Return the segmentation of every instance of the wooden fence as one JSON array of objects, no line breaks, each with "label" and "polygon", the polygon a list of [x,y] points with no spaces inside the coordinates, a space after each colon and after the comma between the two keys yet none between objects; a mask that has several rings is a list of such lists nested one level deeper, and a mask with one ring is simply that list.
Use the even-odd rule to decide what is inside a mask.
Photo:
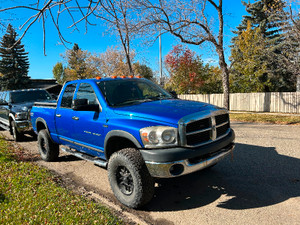
[{"label": "wooden fence", "polygon": [[[290,113],[300,113],[300,92],[272,92],[268,93],[234,93],[230,94],[230,110],[237,111],[262,112],[267,112]],[[199,94],[195,95],[191,94],[185,95],[179,95],[178,97],[182,99],[190,100],[199,101],[210,103],[222,107],[223,105],[223,94]]]}]

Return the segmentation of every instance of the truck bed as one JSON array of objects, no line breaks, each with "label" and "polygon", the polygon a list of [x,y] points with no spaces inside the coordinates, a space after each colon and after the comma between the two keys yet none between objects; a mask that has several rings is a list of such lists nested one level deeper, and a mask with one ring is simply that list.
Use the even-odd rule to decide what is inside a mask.
[{"label": "truck bed", "polygon": [[47,107],[56,108],[57,104],[57,101],[52,101],[54,102],[50,101],[52,102],[36,102],[35,101],[34,106],[41,107]]}]

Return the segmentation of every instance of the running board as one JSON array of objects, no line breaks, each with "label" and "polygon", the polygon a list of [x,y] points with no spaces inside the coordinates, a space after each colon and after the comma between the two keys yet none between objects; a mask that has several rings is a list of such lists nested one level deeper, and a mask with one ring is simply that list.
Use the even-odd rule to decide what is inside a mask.
[{"label": "running board", "polygon": [[0,123],[0,127],[5,130],[9,130],[9,126],[3,125],[5,124]]},{"label": "running board", "polygon": [[107,162],[103,160],[96,158],[86,154],[71,150],[64,147],[61,147],[61,150],[65,152],[75,156],[84,160],[86,160],[94,163],[94,164],[99,166],[102,167],[106,168],[107,166]]}]

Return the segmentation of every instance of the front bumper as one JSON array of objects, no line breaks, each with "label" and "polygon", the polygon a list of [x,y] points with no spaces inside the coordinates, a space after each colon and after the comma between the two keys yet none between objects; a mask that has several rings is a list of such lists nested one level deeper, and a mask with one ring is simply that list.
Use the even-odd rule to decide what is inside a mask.
[{"label": "front bumper", "polygon": [[23,132],[27,132],[32,130],[32,126],[30,121],[28,120],[15,120],[16,127],[18,132],[23,133]]},{"label": "front bumper", "polygon": [[231,129],[227,136],[221,139],[203,146],[192,148],[178,147],[166,149],[150,149],[152,150],[141,149],[140,151],[145,161],[147,167],[150,173],[153,177],[166,178],[174,177],[183,175],[191,173],[205,168],[215,164],[229,154],[233,152],[235,145],[234,143],[235,135],[234,131]]},{"label": "front bumper", "polygon": [[235,146],[234,142],[232,144],[222,149],[215,154],[211,155],[206,158],[199,158],[199,160],[191,160],[187,159],[179,161],[162,163],[153,162],[147,161],[145,162],[149,172],[150,173],[152,177],[163,178],[168,178],[180,176],[204,169],[215,164],[231,153],[232,153],[235,147]]}]

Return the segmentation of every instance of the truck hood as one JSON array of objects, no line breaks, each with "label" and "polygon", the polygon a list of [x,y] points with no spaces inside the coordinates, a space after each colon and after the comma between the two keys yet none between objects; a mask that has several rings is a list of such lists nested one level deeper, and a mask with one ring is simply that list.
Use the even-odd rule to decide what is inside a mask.
[{"label": "truck hood", "polygon": [[24,102],[22,103],[13,103],[12,105],[12,109],[15,111],[27,111],[31,109],[34,103],[35,102]]},{"label": "truck hood", "polygon": [[177,124],[179,120],[183,117],[194,113],[208,110],[212,110],[216,109],[216,106],[211,105],[207,103],[174,99],[169,100],[162,100],[158,101],[146,102],[134,105],[115,108],[114,112],[119,115],[123,115],[132,117],[136,117],[165,122],[172,124]]}]

